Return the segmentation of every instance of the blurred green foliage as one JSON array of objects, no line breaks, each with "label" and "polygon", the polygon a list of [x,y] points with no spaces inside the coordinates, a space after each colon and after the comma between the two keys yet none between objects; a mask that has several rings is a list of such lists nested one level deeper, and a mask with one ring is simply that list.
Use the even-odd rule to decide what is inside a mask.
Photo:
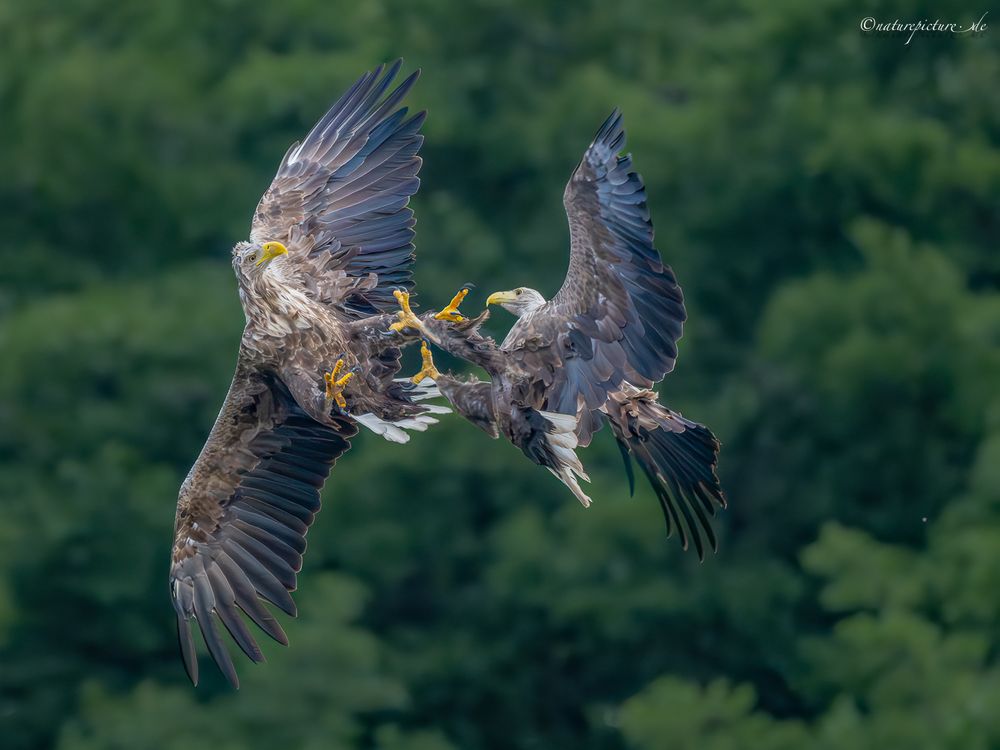
[{"label": "blurred green foliage", "polygon": [[[860,33],[860,18],[973,22],[985,9],[952,2],[719,2],[476,0],[285,1],[0,2],[0,234],[0,744],[6,748],[373,748],[380,750],[587,748],[596,750],[983,749],[1000,746],[1000,388],[1000,54],[999,35],[888,37]],[[660,250],[682,280],[690,314],[678,368],[661,389],[665,401],[713,427],[724,443],[721,473],[732,507],[721,519],[722,552],[702,564],[664,540],[659,511],[645,487],[629,500],[615,449],[599,438],[585,454],[598,502],[585,512],[549,474],[454,418],[400,448],[362,435],[329,480],[298,593],[301,619],[286,624],[292,647],[266,646],[267,665],[243,665],[244,688],[234,695],[207,664],[202,688],[188,685],[177,654],[165,577],[176,490],[211,425],[231,374],[242,318],[227,257],[283,152],[361,71],[400,55],[425,71],[410,104],[429,109],[420,195],[417,280],[425,304],[440,304],[466,279],[479,284],[469,310],[493,290],[524,283],[553,293],[567,264],[561,188],[597,126],[614,105],[623,107],[636,164],[646,179]]]}]

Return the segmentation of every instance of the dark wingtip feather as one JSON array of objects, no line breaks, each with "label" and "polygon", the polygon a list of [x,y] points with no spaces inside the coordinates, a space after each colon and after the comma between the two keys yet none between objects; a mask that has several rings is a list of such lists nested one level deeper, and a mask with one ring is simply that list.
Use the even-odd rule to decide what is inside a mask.
[{"label": "dark wingtip feather", "polygon": [[623,141],[619,141],[623,131],[623,116],[621,110],[616,106],[598,130],[593,140],[593,145],[599,144],[608,148],[612,153],[602,154],[602,159],[606,159],[615,154],[620,150]]},{"label": "dark wingtip feather", "polygon": [[203,617],[198,618],[202,634],[210,654],[220,670],[232,687],[239,689],[239,681],[232,658],[210,613],[208,613]]},{"label": "dark wingtip feather", "polygon": [[415,130],[419,129],[423,124],[427,116],[427,110],[421,110],[415,113],[400,126],[400,129],[409,127]]},{"label": "dark wingtip feather", "polygon": [[388,64],[384,63],[378,67],[383,68],[388,67],[386,78],[391,81],[403,64],[403,58],[400,57]]},{"label": "dark wingtip feather", "polygon": [[624,466],[628,480],[630,497],[634,497],[635,487],[635,475],[630,452],[626,443],[619,439],[616,440],[623,460]]},{"label": "dark wingtip feather", "polygon": [[220,619],[234,640],[251,661],[258,663],[265,661],[263,653],[234,607],[224,607],[217,610]]},{"label": "dark wingtip feather", "polygon": [[420,70],[418,69],[409,74],[396,88],[393,93],[392,97],[401,97],[406,94],[419,78],[420,76]]},{"label": "dark wingtip feather", "polygon": [[182,612],[177,611],[177,632],[182,658],[186,673],[194,686],[197,686],[199,681],[199,670],[197,657],[192,633],[189,621],[185,617]]},{"label": "dark wingtip feather", "polygon": [[[667,470],[661,475],[667,486],[666,490],[678,506],[687,526],[694,544],[699,560],[704,561],[705,551],[700,528],[707,528],[709,535],[713,535],[710,526],[697,505],[697,499],[692,499],[688,490],[679,483],[674,474],[673,467],[660,467]],[[697,524],[692,515],[692,509],[696,511],[703,521],[701,525]]]},{"label": "dark wingtip feather", "polygon": [[687,550],[689,537],[701,562],[705,559],[706,547],[718,552],[718,539],[709,519],[716,514],[716,507],[726,508],[726,504],[716,472],[719,443],[710,430],[655,402],[640,398],[633,400],[632,407],[640,410],[640,416],[659,422],[658,426],[651,430],[640,428],[638,433],[631,432],[612,415],[611,420],[623,458],[633,456],[646,476],[661,506],[667,528],[668,539],[675,526],[683,548]]},{"label": "dark wingtip feather", "polygon": [[686,551],[689,547],[688,537],[679,515],[675,504],[666,489],[658,482],[653,474],[646,469],[645,463],[640,462],[653,489],[661,505],[667,526],[667,538],[672,537],[672,529],[676,527],[682,549]]},{"label": "dark wingtip feather", "polygon": [[203,639],[208,649],[210,654],[220,670],[234,688],[239,688],[239,682],[232,659],[219,632],[212,614],[215,608],[214,595],[207,581],[196,579],[194,591],[194,604],[195,616],[200,627]]},{"label": "dark wingtip feather", "polygon": [[720,488],[712,488],[712,495],[716,500],[721,508],[724,509],[728,508],[728,500],[726,495],[724,491]]}]

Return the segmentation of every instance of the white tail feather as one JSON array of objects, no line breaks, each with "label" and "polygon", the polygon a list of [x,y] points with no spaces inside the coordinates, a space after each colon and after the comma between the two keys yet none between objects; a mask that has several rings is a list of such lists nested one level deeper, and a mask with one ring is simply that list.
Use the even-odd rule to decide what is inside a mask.
[{"label": "white tail feather", "polygon": [[405,443],[409,441],[409,436],[404,430],[424,432],[431,425],[439,421],[429,413],[446,413],[451,412],[443,406],[436,409],[427,409],[426,413],[403,418],[391,423],[372,414],[353,415],[355,419],[366,428],[392,442]]},{"label": "white tail feather", "polygon": [[452,412],[450,408],[442,405],[432,404],[423,404],[422,407],[427,414],[448,414]]},{"label": "white tail feather", "polygon": [[567,467],[558,472],[550,468],[549,471],[567,486],[574,494],[584,507],[589,507],[592,501],[591,498],[584,493],[572,471]]},{"label": "white tail feather", "polygon": [[562,433],[574,433],[577,425],[577,419],[575,415],[569,415],[560,413],[545,411],[539,411],[539,413],[549,424],[553,426],[555,432]]},{"label": "white tail feather", "polygon": [[[430,414],[449,414],[452,410],[446,406],[434,404],[421,404],[423,413],[413,416],[405,417],[394,422],[388,422],[372,414],[352,415],[361,424],[373,432],[392,442],[405,443],[409,441],[409,436],[404,430],[424,432],[431,425],[439,421]],[[405,384],[407,397],[414,402],[443,397],[433,379],[426,378],[419,384],[414,385],[409,378],[396,378],[395,382]]]},{"label": "white tail feather", "polygon": [[576,416],[544,411],[538,413],[547,421],[551,428],[547,431],[546,438],[559,463],[559,470],[549,468],[552,473],[571,489],[573,493],[585,507],[589,507],[591,500],[582,490],[577,481],[577,476],[589,483],[590,479],[575,451],[578,441],[576,434],[577,420]]},{"label": "white tail feather", "polygon": [[397,378],[394,382],[406,384],[407,388],[407,395],[413,401],[421,401],[433,398],[443,397],[435,382],[432,378],[428,377],[422,380],[419,384],[413,384],[409,378]]},{"label": "white tail feather", "polygon": [[364,414],[360,415],[354,415],[355,420],[376,434],[381,436],[390,441],[402,444],[408,442],[409,436],[403,430],[398,428],[394,424],[381,419],[371,414]]},{"label": "white tail feather", "polygon": [[403,429],[422,432],[426,430],[429,425],[438,423],[437,419],[433,417],[422,415],[404,418],[393,423],[394,425]]}]

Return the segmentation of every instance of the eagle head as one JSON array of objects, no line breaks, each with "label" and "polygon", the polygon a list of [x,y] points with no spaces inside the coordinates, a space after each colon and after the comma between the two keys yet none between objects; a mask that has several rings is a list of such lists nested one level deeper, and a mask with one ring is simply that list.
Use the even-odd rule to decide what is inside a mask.
[{"label": "eagle head", "polygon": [[272,265],[277,258],[288,255],[288,249],[280,242],[271,241],[262,243],[244,242],[237,243],[233,248],[232,257],[232,262],[234,270],[242,288],[248,288],[256,285],[267,273],[273,273]]},{"label": "eagle head", "polygon": [[506,310],[519,317],[531,312],[544,305],[546,301],[542,294],[536,290],[526,287],[519,287],[513,290],[496,292],[487,297],[487,305],[498,304]]}]

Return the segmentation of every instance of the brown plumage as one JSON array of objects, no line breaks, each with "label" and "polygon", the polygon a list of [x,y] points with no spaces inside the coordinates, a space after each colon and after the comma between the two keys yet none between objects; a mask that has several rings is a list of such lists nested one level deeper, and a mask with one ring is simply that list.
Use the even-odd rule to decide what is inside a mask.
[{"label": "brown plumage", "polygon": [[[393,288],[409,288],[413,255],[413,216],[407,205],[418,184],[421,113],[408,118],[398,104],[417,76],[413,74],[388,94],[400,62],[384,72],[382,67],[363,76],[338,100],[303,140],[288,151],[255,213],[248,242],[237,243],[232,258],[246,319],[234,379],[213,429],[179,493],[169,580],[185,667],[196,684],[199,672],[190,620],[196,619],[211,654],[231,683],[238,684],[232,660],[218,628],[218,621],[254,662],[263,657],[239,611],[272,637],[286,644],[285,634],[261,598],[294,616],[296,608],[288,592],[295,589],[307,531],[320,505],[319,493],[333,463],[348,449],[360,423],[393,441],[406,442],[406,429],[423,429],[435,420],[427,414],[444,409],[418,403],[435,391],[396,380],[401,346],[413,339],[390,331]],[[352,376],[328,389],[324,376],[340,360]]]},{"label": "brown plumage", "polygon": [[686,315],[681,288],[655,248],[642,180],[631,168],[631,156],[619,156],[625,137],[618,110],[603,124],[565,188],[564,201],[570,232],[570,263],[565,282],[551,301],[526,286],[492,295],[488,298],[519,317],[500,347],[477,331],[485,316],[453,324],[425,315],[425,332],[450,353],[482,366],[491,375],[491,384],[463,381],[444,375],[437,378],[438,387],[460,413],[491,434],[503,434],[535,462],[551,470],[586,506],[591,502],[577,481],[587,477],[574,449],[588,445],[594,433],[608,421],[622,451],[632,485],[631,458],[635,459],[648,477],[661,504],[669,532],[678,531],[685,549],[690,538],[703,557],[705,538],[714,550],[717,540],[708,518],[726,503],[715,471],[719,444],[710,431],[659,404],[651,387],[673,369]]}]

